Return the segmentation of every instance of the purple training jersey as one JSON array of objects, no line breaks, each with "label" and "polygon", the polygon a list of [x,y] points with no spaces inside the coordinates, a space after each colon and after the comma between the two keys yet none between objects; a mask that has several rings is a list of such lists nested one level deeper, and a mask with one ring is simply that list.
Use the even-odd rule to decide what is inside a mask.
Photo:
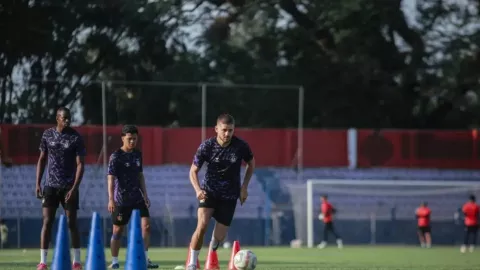
[{"label": "purple training jersey", "polygon": [[60,134],[55,127],[45,130],[43,134],[40,145],[40,151],[45,152],[48,157],[47,176],[45,186],[56,188],[67,189],[71,188],[74,183],[77,165],[76,160],[77,156],[85,156],[86,152],[83,140],[80,134],[72,128],[68,127],[63,129],[63,130]]},{"label": "purple training jersey", "polygon": [[108,167],[108,174],[115,177],[114,184],[114,197],[115,205],[120,206],[135,206],[144,205],[145,203],[141,190],[140,179],[140,175],[143,171],[142,158],[142,154],[139,150],[134,150],[131,152],[126,152],[121,149],[119,149],[111,154]]},{"label": "purple training jersey", "polygon": [[193,162],[197,167],[201,168],[204,163],[207,162],[207,169],[201,186],[209,195],[215,198],[227,200],[235,200],[239,198],[241,182],[240,175],[242,161],[248,162],[253,159],[253,154],[248,144],[240,138],[233,136],[230,143],[227,147],[222,147],[217,141],[216,137],[205,140],[200,146],[195,154]]}]

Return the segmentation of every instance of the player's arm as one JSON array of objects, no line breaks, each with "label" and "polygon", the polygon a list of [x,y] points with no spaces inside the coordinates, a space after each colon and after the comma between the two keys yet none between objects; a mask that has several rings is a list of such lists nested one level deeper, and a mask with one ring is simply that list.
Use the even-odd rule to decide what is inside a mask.
[{"label": "player's arm", "polygon": [[243,158],[246,163],[246,170],[243,183],[242,186],[244,188],[248,188],[249,183],[253,174],[255,167],[255,159],[251,150],[250,146],[246,143],[245,142],[244,152],[244,156]]},{"label": "player's arm", "polygon": [[206,159],[206,148],[204,144],[202,143],[197,150],[194,156],[194,157],[189,173],[189,178],[192,185],[194,189],[197,194],[201,191],[200,183],[198,177],[198,173]]},{"label": "player's arm", "polygon": [[200,171],[200,167],[199,167],[193,163],[191,166],[189,174],[189,178],[192,185],[196,193],[198,193],[201,189],[198,177],[198,172]]},{"label": "player's arm", "polygon": [[41,197],[41,192],[40,185],[41,187],[41,182],[44,172],[45,169],[48,152],[48,151],[45,132],[44,133],[41,140],[40,147],[40,154],[37,162],[36,171],[36,187],[37,197]]},{"label": "player's arm", "polygon": [[242,186],[245,188],[249,187],[248,186],[254,171],[255,167],[255,158],[252,157],[252,159],[246,163],[246,170]]},{"label": "player's arm", "polygon": [[79,186],[83,178],[84,170],[84,159],[86,152],[82,137],[78,137],[76,143],[76,169],[75,178],[73,186],[73,189],[78,189]]},{"label": "player's arm", "polygon": [[107,185],[108,196],[109,204],[114,201],[114,182],[117,174],[116,171],[116,158],[114,154],[113,153],[110,157],[108,165]]},{"label": "player's arm", "polygon": [[140,187],[144,197],[147,198],[148,198],[147,190],[146,187],[145,178],[143,172],[141,172],[139,173]]}]

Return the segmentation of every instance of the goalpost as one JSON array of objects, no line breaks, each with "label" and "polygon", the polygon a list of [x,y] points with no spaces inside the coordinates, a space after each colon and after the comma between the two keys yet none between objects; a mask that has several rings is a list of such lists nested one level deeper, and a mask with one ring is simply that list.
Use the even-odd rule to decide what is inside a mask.
[{"label": "goalpost", "polygon": [[[320,195],[328,195],[329,200],[338,211],[335,215],[335,220],[359,220],[370,221],[371,243],[375,243],[375,228],[377,220],[391,220],[394,214],[396,220],[414,220],[414,211],[422,201],[428,201],[433,213],[432,220],[453,220],[455,211],[468,199],[468,195],[475,194],[480,194],[480,182],[460,181],[407,180],[369,180],[311,179],[302,185],[290,185],[289,189],[291,194],[294,211],[295,223],[297,238],[307,243],[307,247],[313,247],[315,243],[314,226],[316,217],[320,212]],[[395,209],[393,215],[391,209]]]}]

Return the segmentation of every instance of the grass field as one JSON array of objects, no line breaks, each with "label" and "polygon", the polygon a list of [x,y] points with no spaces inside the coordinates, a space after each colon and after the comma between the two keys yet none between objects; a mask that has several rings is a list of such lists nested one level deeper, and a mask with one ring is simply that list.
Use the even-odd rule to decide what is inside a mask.
[{"label": "grass field", "polygon": [[[369,246],[346,246],[342,251],[332,247],[323,250],[313,249],[267,248],[255,247],[250,249],[255,252],[258,258],[258,264],[257,269],[262,270],[293,269],[321,269],[338,270],[347,269],[378,270],[383,269],[388,270],[401,269],[418,270],[422,269],[433,270],[461,270],[480,269],[480,250],[473,253],[461,254],[458,248],[448,247],[436,247],[429,249],[423,249],[415,247]],[[30,270],[34,269],[39,259],[39,250],[35,249],[23,250],[8,249],[0,251],[0,270]],[[163,249],[157,248],[150,251],[150,256],[153,261],[160,264],[160,269],[173,269],[176,265],[183,265],[187,253],[185,249]],[[223,249],[218,252],[221,263],[221,270],[226,269],[231,251]],[[204,265],[205,253],[204,249],[201,255],[201,263]],[[125,249],[123,249],[120,258],[125,258]],[[108,261],[110,258],[109,251],[106,251]],[[53,250],[49,254],[50,261]],[[81,254],[84,258],[85,251]]]}]

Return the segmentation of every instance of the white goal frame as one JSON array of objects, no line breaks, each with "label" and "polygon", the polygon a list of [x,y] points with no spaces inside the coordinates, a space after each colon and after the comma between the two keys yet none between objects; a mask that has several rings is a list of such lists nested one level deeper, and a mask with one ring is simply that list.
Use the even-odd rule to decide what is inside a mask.
[{"label": "white goal frame", "polygon": [[314,247],[314,220],[313,189],[314,185],[352,185],[375,186],[419,186],[426,187],[430,186],[443,187],[470,187],[475,189],[480,188],[480,182],[476,181],[446,181],[424,180],[354,180],[332,179],[310,179],[306,181],[307,215],[307,247],[311,248]]}]

